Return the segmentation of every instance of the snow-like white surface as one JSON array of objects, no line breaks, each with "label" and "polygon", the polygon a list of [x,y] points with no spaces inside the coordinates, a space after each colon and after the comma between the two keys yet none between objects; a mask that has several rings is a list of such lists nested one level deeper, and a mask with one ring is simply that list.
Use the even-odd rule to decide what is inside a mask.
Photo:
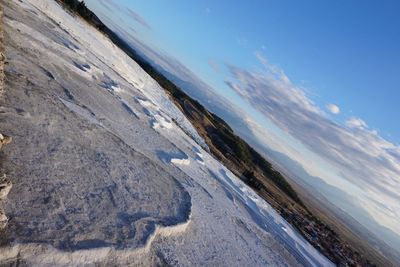
[{"label": "snow-like white surface", "polygon": [[7,48],[9,84],[10,90],[5,94],[8,99],[0,125],[4,129],[14,132],[16,146],[9,148],[10,158],[5,164],[14,178],[6,210],[12,219],[0,252],[0,263],[24,262],[35,266],[130,265],[147,265],[166,264],[186,266],[199,265],[226,266],[331,266],[332,264],[301,237],[262,199],[206,151],[207,147],[194,128],[155,81],[104,36],[81,20],[65,12],[55,1],[40,0],[7,1],[5,9],[5,25],[8,38]]}]

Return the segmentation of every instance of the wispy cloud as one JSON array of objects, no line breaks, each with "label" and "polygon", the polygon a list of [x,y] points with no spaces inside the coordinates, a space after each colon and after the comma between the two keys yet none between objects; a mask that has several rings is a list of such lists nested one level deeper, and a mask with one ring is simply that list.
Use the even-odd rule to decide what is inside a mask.
[{"label": "wispy cloud", "polygon": [[118,3],[115,2],[115,0],[98,0],[98,3],[101,3],[99,4],[110,12],[112,12],[117,11],[115,10],[121,11],[123,10]]},{"label": "wispy cloud", "polygon": [[137,33],[136,29],[132,28],[134,27],[129,26],[126,28],[129,28],[127,29],[133,33]]},{"label": "wispy cloud", "polygon": [[366,123],[366,122],[359,118],[352,117],[346,121],[346,125],[350,128],[354,128],[365,129],[368,127]]},{"label": "wispy cloud", "polygon": [[[355,196],[368,213],[378,222],[400,234],[400,179],[400,147],[393,144],[381,137],[376,131],[369,129],[366,123],[358,118],[350,118],[345,125],[338,124],[327,118],[325,113],[309,98],[303,89],[295,86],[280,68],[270,64],[262,54],[257,52],[256,56],[265,68],[263,70],[251,71],[231,65],[226,66],[234,78],[227,81],[228,85],[277,126],[301,142],[310,151],[314,152],[336,170],[336,175],[344,179],[355,188],[340,188]],[[334,114],[340,113],[340,109],[333,104],[327,109]]]},{"label": "wispy cloud", "polygon": [[110,12],[114,11],[112,9],[112,3],[111,5],[110,0],[101,0],[97,1],[99,2],[101,6]]},{"label": "wispy cloud", "polygon": [[[110,12],[117,11],[126,15],[132,19],[137,23],[148,30],[149,30],[153,29],[151,27],[143,17],[136,12],[131,9],[127,7],[124,7],[120,4],[113,1],[115,0],[98,0],[101,5]],[[133,29],[132,27],[131,30]]]},{"label": "wispy cloud", "polygon": [[145,28],[149,30],[151,30],[151,29],[150,25],[146,22],[146,20],[137,13],[131,9],[130,8],[126,8],[124,11],[128,16],[135,20],[135,21],[141,25]]}]

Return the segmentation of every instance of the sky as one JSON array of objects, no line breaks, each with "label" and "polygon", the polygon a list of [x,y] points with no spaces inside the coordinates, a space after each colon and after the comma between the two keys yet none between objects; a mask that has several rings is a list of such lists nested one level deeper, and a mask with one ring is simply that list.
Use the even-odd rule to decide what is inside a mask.
[{"label": "sky", "polygon": [[[176,59],[187,67],[221,96],[243,112],[242,116],[258,141],[298,162],[309,174],[321,178],[328,184],[348,195],[352,205],[347,206],[340,201],[330,200],[351,214],[355,206],[368,214],[368,219],[400,235],[400,104],[400,15],[400,1],[363,1],[359,0],[317,1],[248,1],[206,0],[198,1],[168,0],[129,1],[125,0],[87,0],[88,5],[103,18],[117,25],[160,53]],[[352,215],[371,230],[375,231],[363,216]]]}]

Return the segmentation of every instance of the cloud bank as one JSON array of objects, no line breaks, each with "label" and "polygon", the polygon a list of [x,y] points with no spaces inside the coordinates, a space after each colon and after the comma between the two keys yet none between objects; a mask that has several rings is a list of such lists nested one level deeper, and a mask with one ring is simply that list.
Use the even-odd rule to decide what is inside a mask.
[{"label": "cloud bank", "polygon": [[[226,65],[233,78],[226,80],[227,85],[277,126],[299,141],[308,149],[316,154],[333,169],[332,176],[328,183],[335,185],[335,178],[345,180],[349,186],[345,188],[337,183],[337,187],[353,196],[361,207],[366,211],[380,224],[400,235],[400,172],[400,147],[391,143],[380,136],[377,131],[369,129],[367,124],[361,118],[351,118],[343,125],[331,121],[321,109],[308,97],[303,89],[293,85],[289,79],[281,69],[268,63],[267,59],[259,53],[255,55],[263,65],[265,69],[254,71],[249,71],[233,65]],[[326,107],[332,114],[337,114],[341,111],[336,105],[331,104]]]}]

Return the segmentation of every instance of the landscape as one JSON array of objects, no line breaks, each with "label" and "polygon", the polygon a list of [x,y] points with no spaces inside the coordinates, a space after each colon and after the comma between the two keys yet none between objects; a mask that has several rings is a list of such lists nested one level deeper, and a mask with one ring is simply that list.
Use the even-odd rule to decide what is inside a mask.
[{"label": "landscape", "polygon": [[[276,149],[274,133],[261,132],[255,122],[185,66],[139,38],[140,34],[102,12],[109,10],[128,14],[143,28],[152,28],[144,19],[120,2],[112,0],[89,1],[67,0],[1,0],[0,48],[2,56],[0,78],[0,266],[398,266],[400,262],[400,242],[395,227],[378,223],[344,190],[318,177],[292,157]],[[381,142],[388,155],[378,152],[377,161],[387,167],[392,180],[384,180],[394,189],[379,197],[399,199],[395,192],[400,184],[400,147],[371,137],[369,143]],[[250,83],[251,90],[247,92],[232,80],[224,83],[255,105],[262,97],[254,84]],[[252,75],[233,66],[227,67],[244,82],[257,80],[261,74]],[[315,123],[330,125],[342,133],[349,131],[323,117],[316,117]],[[359,134],[367,130],[362,121],[352,118]],[[282,72],[268,65],[287,85]],[[339,107],[331,103],[332,114],[339,114]],[[306,139],[319,140],[323,137],[310,135]],[[263,64],[269,64],[260,54],[256,54]],[[271,146],[262,144],[263,138],[271,141]],[[269,112],[274,113],[273,107],[264,106]],[[386,202],[394,208],[399,202]],[[286,108],[282,115],[292,116]],[[353,186],[344,181],[338,185]],[[393,212],[394,223],[398,213]],[[204,14],[212,13],[209,7]],[[277,115],[277,121],[285,119]]]}]

